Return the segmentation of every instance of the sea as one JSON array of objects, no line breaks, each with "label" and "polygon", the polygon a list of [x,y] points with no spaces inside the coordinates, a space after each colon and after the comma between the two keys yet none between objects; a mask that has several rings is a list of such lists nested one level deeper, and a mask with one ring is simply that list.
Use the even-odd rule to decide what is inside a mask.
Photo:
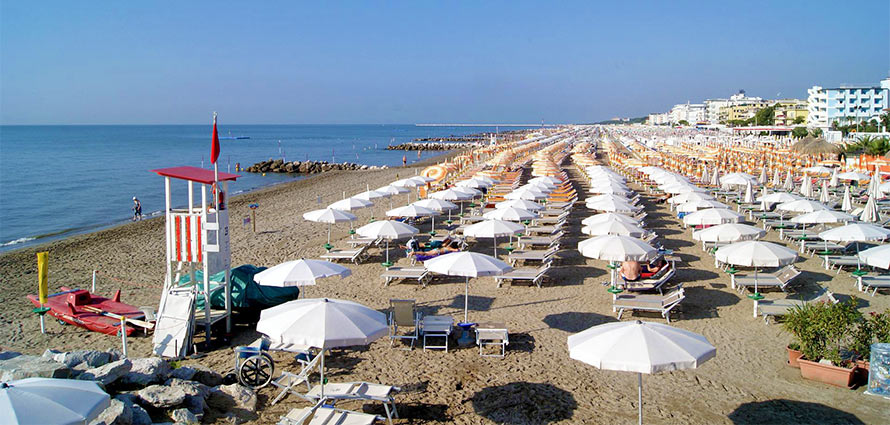
[{"label": "sea", "polygon": [[[211,125],[100,125],[73,126],[0,126],[0,252],[99,229],[132,220],[133,197],[140,199],[145,217],[161,215],[164,207],[164,179],[149,171],[158,168],[188,165],[210,169]],[[404,154],[410,164],[443,152],[424,152],[419,159],[416,152],[385,150],[388,145],[412,141],[417,138],[463,135],[496,131],[495,127],[441,126],[418,126],[413,125],[218,125],[222,149],[217,163],[220,171],[235,172],[236,163],[246,167],[263,160],[282,158],[288,161],[308,160],[394,166],[401,166]],[[298,175],[237,172],[243,176],[229,187],[230,195],[302,178]],[[180,199],[183,206],[187,199],[183,193]]]}]

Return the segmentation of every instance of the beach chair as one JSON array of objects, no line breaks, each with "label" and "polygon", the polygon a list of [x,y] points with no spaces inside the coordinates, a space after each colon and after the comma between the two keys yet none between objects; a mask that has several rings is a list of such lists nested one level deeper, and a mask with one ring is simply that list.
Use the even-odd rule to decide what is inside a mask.
[{"label": "beach chair", "polygon": [[519,262],[528,262],[535,261],[544,262],[552,258],[559,250],[560,246],[558,242],[553,244],[546,250],[527,250],[514,251],[508,255],[507,259],[511,262],[511,265],[515,265]]},{"label": "beach chair", "polygon": [[862,265],[857,256],[855,255],[830,255],[826,256],[823,256],[823,265],[828,271],[837,268],[836,274],[839,274],[844,267],[858,267]]},{"label": "beach chair", "polygon": [[543,280],[547,272],[551,267],[552,259],[550,259],[545,261],[541,267],[537,268],[520,268],[511,270],[509,273],[495,276],[495,280],[499,288],[504,281],[528,281],[540,288]]},{"label": "beach chair", "polygon": [[384,286],[388,286],[391,282],[401,280],[415,280],[425,288],[433,276],[424,267],[389,267],[381,276],[384,280]]},{"label": "beach chair", "polygon": [[365,245],[375,246],[380,243],[381,239],[375,238],[349,238],[344,241],[352,247],[355,248]]},{"label": "beach chair", "polygon": [[393,395],[401,389],[394,386],[364,382],[350,382],[346,383],[332,383],[324,384],[324,394],[322,397],[322,385],[315,385],[305,396],[308,399],[314,401],[320,401],[334,402],[343,400],[376,401],[383,404],[386,415],[387,423],[392,424],[392,418],[398,418],[398,414],[394,401]]},{"label": "beach chair", "polygon": [[868,275],[864,276],[858,276],[857,281],[858,289],[867,293],[869,289],[872,289],[872,296],[874,296],[878,289],[890,289],[890,275],[881,275],[871,276]]},{"label": "beach chair", "polygon": [[[505,357],[506,348],[509,343],[509,334],[506,326],[499,324],[495,324],[479,323],[476,328],[476,343],[479,348],[479,354],[483,357]],[[483,348],[487,346],[496,346],[500,347],[500,354],[485,354]]]},{"label": "beach chair", "polygon": [[272,381],[271,384],[276,387],[281,389],[278,395],[271,401],[272,406],[285,397],[290,393],[292,393],[300,397],[304,395],[296,391],[295,387],[305,383],[307,390],[310,390],[309,377],[319,364],[322,357],[321,355],[315,355],[307,359],[308,361],[302,364],[302,368],[301,372],[296,374],[291,372],[284,371],[279,378]]},{"label": "beach chair", "polygon": [[[416,310],[416,301],[413,299],[390,299],[390,311],[388,319],[391,343],[392,348],[396,339],[405,340],[410,340],[410,346],[408,350],[413,349],[419,335],[420,327],[421,313]],[[411,329],[411,333],[405,334],[399,334],[399,327]]]},{"label": "beach chair", "polygon": [[368,258],[368,249],[369,245],[365,245],[362,245],[354,249],[345,250],[337,249],[333,249],[326,253],[320,256],[320,258],[330,261],[341,260],[347,260],[353,262],[354,264],[358,264]]},{"label": "beach chair", "polygon": [[281,417],[277,425],[371,425],[378,421],[383,421],[385,418],[375,415],[322,406],[323,402],[319,402],[315,406],[302,408],[294,408],[286,415]]},{"label": "beach chair", "polygon": [[[444,349],[446,353],[448,351],[450,335],[453,329],[454,319],[450,316],[433,316],[429,315],[423,317],[421,321],[421,333],[423,337],[423,350],[432,349]],[[444,338],[444,345],[430,345],[427,338]]]},{"label": "beach chair", "polygon": [[548,236],[520,236],[517,241],[518,246],[522,249],[528,246],[549,246],[559,241],[566,233],[562,230]]},{"label": "beach chair", "polygon": [[663,295],[627,294],[617,294],[613,296],[613,310],[617,311],[617,319],[620,320],[623,312],[627,310],[634,311],[652,311],[660,313],[670,324],[670,312],[686,298],[681,284],[667,294]]},{"label": "beach chair", "polygon": [[560,230],[565,224],[565,220],[558,222],[554,225],[540,226],[530,226],[526,228],[526,234],[531,235],[536,233],[545,235],[554,233]]},{"label": "beach chair", "polygon": [[665,262],[659,270],[651,274],[641,274],[640,278],[632,281],[628,281],[621,276],[624,282],[622,285],[626,290],[634,292],[655,291],[663,294],[663,287],[676,273],[675,259],[669,260],[665,259]]},{"label": "beach chair", "polygon": [[755,301],[755,308],[758,314],[763,317],[765,323],[769,324],[769,319],[782,317],[790,313],[793,308],[797,307],[801,307],[808,303],[825,302],[837,303],[838,301],[834,296],[827,288],[823,288],[818,295],[818,296],[811,300],[782,299],[770,300],[763,300]]},{"label": "beach chair", "polygon": [[[758,288],[778,288],[784,292],[786,292],[787,287],[802,273],[792,265],[787,265],[775,273],[758,273],[756,277],[756,283]],[[732,274],[731,284],[732,288],[737,289],[741,292],[746,288],[755,286],[755,275],[744,275]]]}]

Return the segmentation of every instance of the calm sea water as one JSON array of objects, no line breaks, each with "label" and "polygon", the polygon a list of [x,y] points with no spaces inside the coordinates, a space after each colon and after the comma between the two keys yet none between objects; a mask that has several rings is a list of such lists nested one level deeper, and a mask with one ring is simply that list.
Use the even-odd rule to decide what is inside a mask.
[{"label": "calm sea water", "polygon": [[[209,159],[211,126],[206,125],[174,126],[0,126],[0,250],[7,250],[87,231],[128,220],[132,215],[132,196],[140,198],[145,216],[159,214],[163,209],[163,179],[148,170],[157,168],[185,165],[210,167]],[[262,160],[284,157],[288,160],[322,160],[377,165],[401,165],[404,152],[384,150],[388,144],[405,142],[420,137],[436,137],[494,131],[489,127],[419,127],[410,125],[220,125],[220,136],[250,136],[249,140],[221,140],[220,171],[234,170],[236,161],[246,167]],[[299,178],[292,175],[239,173],[243,176],[229,188],[232,194]],[[410,163],[418,161],[416,152],[407,152]]]}]

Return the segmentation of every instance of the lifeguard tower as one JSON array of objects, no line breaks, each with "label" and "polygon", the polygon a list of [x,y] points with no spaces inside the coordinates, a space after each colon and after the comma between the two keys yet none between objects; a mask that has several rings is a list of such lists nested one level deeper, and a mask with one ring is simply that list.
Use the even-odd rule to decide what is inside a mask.
[{"label": "lifeguard tower", "polygon": [[[166,249],[166,273],[153,342],[153,353],[165,357],[182,357],[189,354],[194,334],[203,324],[207,343],[211,340],[211,326],[225,319],[227,333],[231,331],[232,293],[230,282],[230,268],[229,219],[227,205],[228,182],[237,180],[239,175],[214,171],[196,167],[183,166],[151,170],[165,179]],[[185,181],[187,185],[187,203],[185,208],[174,208],[173,193],[173,180]],[[224,291],[225,309],[212,309],[211,293],[219,290],[220,285]],[[226,272],[223,281],[211,281],[211,276],[222,271]],[[189,285],[180,285],[181,276],[189,275]],[[200,193],[200,203],[195,203],[196,185]],[[197,270],[202,270],[202,279],[196,279]],[[201,306],[196,300],[204,301]],[[181,194],[181,188],[175,191]]]}]

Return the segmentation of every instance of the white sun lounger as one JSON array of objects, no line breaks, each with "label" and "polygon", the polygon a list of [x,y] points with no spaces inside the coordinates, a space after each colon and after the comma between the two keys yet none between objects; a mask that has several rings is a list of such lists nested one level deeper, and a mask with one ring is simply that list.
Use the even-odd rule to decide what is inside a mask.
[{"label": "white sun lounger", "polygon": [[311,400],[326,401],[352,400],[375,401],[382,403],[387,416],[387,422],[391,424],[393,418],[398,418],[398,414],[393,398],[393,394],[401,390],[397,387],[380,384],[364,382],[350,382],[348,383],[329,383],[324,385],[324,397],[321,396],[322,385],[315,385],[309,392],[305,394],[306,398]]},{"label": "white sun lounger", "polygon": [[270,383],[281,389],[280,393],[272,400],[271,404],[274,405],[290,393],[303,397],[303,395],[295,390],[295,387],[305,383],[308,391],[310,389],[309,378],[314,369],[317,367],[322,356],[320,354],[314,356],[308,363],[304,364],[300,373],[296,374],[287,371],[283,372],[280,377]]},{"label": "white sun lounger", "polygon": [[[479,348],[479,354],[483,357],[505,357],[506,346],[509,344],[509,334],[506,326],[500,323],[479,323],[476,328],[476,342]],[[484,354],[484,346],[500,346],[500,354]]]},{"label": "white sun lounger", "polygon": [[382,417],[375,415],[321,406],[320,403],[313,407],[297,408],[292,409],[287,415],[280,418],[278,425],[373,425],[377,420],[384,421]]},{"label": "white sun lounger", "polygon": [[869,288],[873,290],[871,295],[874,296],[878,289],[890,289],[890,275],[881,275],[871,276],[867,275],[857,277],[858,289],[867,293]]},{"label": "white sun lounger", "polygon": [[680,284],[677,288],[664,295],[626,294],[616,294],[613,298],[613,309],[617,311],[617,317],[619,321],[624,311],[629,310],[654,311],[659,312],[670,324],[670,314],[671,310],[682,302],[685,298],[684,290]]},{"label": "white sun lounger", "polygon": [[756,309],[759,315],[763,316],[765,323],[769,323],[769,319],[787,315],[794,307],[801,307],[811,302],[818,302],[822,301],[826,302],[837,303],[838,301],[830,291],[823,289],[818,297],[808,301],[804,300],[789,299],[763,300],[756,301]]},{"label": "white sun lounger", "polygon": [[546,236],[520,236],[517,243],[521,249],[527,246],[547,246],[551,245],[560,240],[560,238],[566,233],[562,229],[552,235]]},{"label": "white sun lounger", "polygon": [[389,267],[381,276],[384,280],[384,286],[388,286],[391,282],[401,280],[415,280],[425,288],[433,276],[423,267]]},{"label": "white sun lounger", "polygon": [[495,276],[495,280],[499,288],[505,280],[514,281],[529,281],[540,288],[546,273],[551,267],[552,259],[550,259],[545,261],[541,267],[537,268],[522,268],[514,269],[508,273]]},{"label": "white sun lounger", "polygon": [[[758,288],[778,288],[785,292],[790,283],[802,273],[792,265],[787,265],[774,274],[770,273],[758,273],[756,277],[756,283]],[[736,274],[732,276],[731,282],[732,288],[742,291],[746,288],[755,286],[755,275],[740,275]]]},{"label": "white sun lounger", "polygon": [[507,258],[513,265],[520,261],[537,261],[544,262],[551,259],[559,250],[559,243],[555,243],[546,250],[515,251],[509,254]]},{"label": "white sun lounger", "polygon": [[339,260],[347,260],[357,264],[366,259],[368,255],[367,250],[369,245],[362,245],[354,249],[344,250],[334,249],[320,256],[320,258],[330,261]]}]

